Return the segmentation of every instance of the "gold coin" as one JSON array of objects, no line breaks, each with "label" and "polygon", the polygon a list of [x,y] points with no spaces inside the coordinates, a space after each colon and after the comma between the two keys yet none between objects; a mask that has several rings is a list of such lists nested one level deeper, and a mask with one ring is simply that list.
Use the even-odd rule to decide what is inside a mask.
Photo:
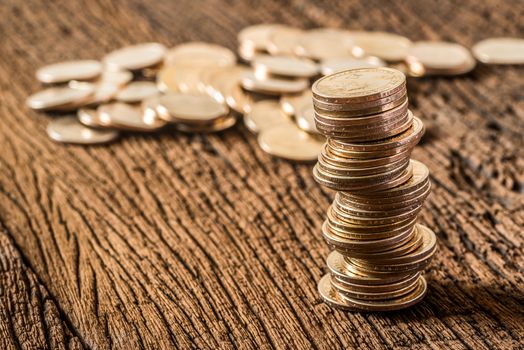
[{"label": "gold coin", "polygon": [[273,100],[264,100],[253,104],[249,112],[244,115],[244,122],[248,129],[254,133],[258,133],[281,124],[290,124],[292,123],[289,117],[281,110],[278,102]]},{"label": "gold coin", "polygon": [[299,38],[303,34],[303,30],[295,28],[283,26],[282,27],[278,27],[271,30],[268,36],[267,43],[267,51],[272,55],[283,55],[290,56],[294,55],[297,47]]},{"label": "gold coin", "polygon": [[225,116],[213,121],[209,124],[199,125],[183,123],[176,123],[175,126],[176,129],[183,132],[187,132],[196,133],[194,132],[203,133],[210,133],[219,132],[230,128],[236,124],[237,118],[232,114],[228,114],[230,115]]},{"label": "gold coin", "polygon": [[228,109],[224,104],[220,103],[210,96],[205,94],[191,93],[184,94],[182,93],[171,93],[159,96],[157,110],[159,116],[166,121],[175,123],[178,122],[189,124],[208,124],[213,121],[228,114]]},{"label": "gold coin", "polygon": [[124,47],[111,52],[103,58],[103,63],[111,69],[123,69],[133,71],[139,70],[157,65],[163,61],[166,50],[164,45],[157,43],[144,43],[140,44]]},{"label": "gold coin", "polygon": [[412,43],[408,38],[395,34],[383,32],[354,32],[352,36],[356,46],[361,50],[353,50],[353,53],[360,56],[365,55],[377,56],[381,59],[388,61],[401,61],[406,57],[406,53]]},{"label": "gold coin", "polygon": [[87,106],[95,106],[99,104],[107,102],[113,98],[118,92],[120,88],[119,86],[111,83],[93,83],[87,82],[71,81],[69,84],[70,87],[77,89],[93,89],[94,91],[90,98],[82,103],[82,105]]},{"label": "gold coin", "polygon": [[331,103],[320,101],[313,99],[315,109],[319,111],[319,113],[328,116],[343,118],[350,118],[384,112],[404,104],[407,99],[407,92],[405,88],[393,94],[379,99],[357,103],[349,103],[345,104]]},{"label": "gold coin", "polygon": [[215,66],[222,67],[227,67],[235,65],[236,61],[236,56],[232,51],[225,47],[214,44],[202,42],[188,42],[176,46],[170,49],[166,52],[164,64],[167,66],[180,66],[211,67]]},{"label": "gold coin", "polygon": [[315,62],[308,59],[285,56],[279,56],[259,55],[253,59],[252,65],[257,73],[266,75],[268,74],[288,77],[307,78],[314,76],[318,73],[318,67]]},{"label": "gold coin", "polygon": [[410,160],[412,167],[412,176],[403,184],[397,187],[388,190],[371,193],[361,194],[363,195],[342,193],[339,195],[343,197],[354,198],[380,198],[382,201],[390,197],[396,197],[411,193],[421,188],[425,185],[429,178],[429,170],[423,163],[413,159]]},{"label": "gold coin", "polygon": [[87,127],[80,123],[76,118],[68,117],[61,117],[53,120],[47,127],[47,133],[52,140],[63,143],[86,144],[95,144],[106,143],[115,140],[119,135],[117,131],[111,130],[98,130]]},{"label": "gold coin", "polygon": [[405,88],[405,75],[397,70],[383,67],[377,68],[363,68],[339,72],[319,79],[312,85],[312,91],[315,98],[320,101],[331,103],[358,103],[380,99],[393,94]]},{"label": "gold coin", "polygon": [[245,50],[248,49],[254,51],[266,51],[271,33],[274,30],[284,27],[283,25],[279,24],[258,24],[243,28],[238,34],[238,40],[241,45]]},{"label": "gold coin", "polygon": [[319,292],[323,300],[330,306],[350,311],[390,311],[403,309],[411,306],[422,300],[426,293],[427,287],[425,280],[422,276],[419,277],[417,286],[414,290],[407,294],[396,298],[384,300],[368,301],[346,297],[336,291],[331,282],[331,277],[328,273],[319,281],[318,288]]},{"label": "gold coin", "polygon": [[88,108],[81,108],[77,111],[77,115],[79,122],[88,127],[97,128],[110,128],[109,120],[104,121],[100,117],[96,109]]},{"label": "gold coin", "polygon": [[296,122],[299,128],[305,131],[310,133],[319,134],[318,130],[315,123],[315,113],[314,109],[312,105],[306,106],[299,110],[295,117]]},{"label": "gold coin", "polygon": [[406,294],[410,292],[417,287],[418,283],[418,278],[413,280],[411,283],[404,285],[400,288],[392,289],[386,291],[376,292],[368,292],[356,291],[339,282],[334,278],[332,278],[331,281],[334,288],[342,295],[353,299],[373,301],[387,300],[388,299],[397,298]]},{"label": "gold coin", "polygon": [[94,87],[90,85],[91,86],[85,86],[81,88],[72,88],[68,86],[54,87],[48,88],[33,94],[28,97],[26,101],[27,106],[36,110],[73,110],[86,101],[94,94]]},{"label": "gold coin", "polygon": [[309,85],[308,80],[303,78],[295,79],[288,79],[271,76],[258,78],[253,72],[247,72],[242,76],[241,83],[242,87],[249,91],[272,95],[277,95],[299,93],[307,89]]},{"label": "gold coin", "polygon": [[298,44],[296,47],[295,53],[300,56],[317,60],[321,60],[334,57],[341,57],[350,55],[351,51],[354,46],[354,43],[347,31],[328,28],[318,28],[306,31],[298,38]]},{"label": "gold coin", "polygon": [[333,139],[329,141],[331,149],[338,150],[340,154],[347,155],[348,159],[352,157],[353,152],[369,152],[403,148],[408,145],[413,146],[417,144],[425,131],[424,125],[420,119],[414,116],[413,121],[413,125],[404,132],[387,139],[367,142],[363,143],[354,143]]},{"label": "gold coin", "polygon": [[492,38],[480,41],[473,46],[472,51],[476,59],[486,64],[524,64],[524,39],[520,38],[500,37],[496,38]]},{"label": "gold coin", "polygon": [[320,66],[320,70],[322,75],[327,75],[339,72],[345,70],[363,68],[367,68],[382,67],[387,66],[385,62],[379,58],[375,56],[366,56],[361,58],[351,57],[341,57],[329,58],[322,61]]},{"label": "gold coin", "polygon": [[426,73],[461,74],[471,71],[475,66],[475,62],[469,50],[461,45],[455,43],[432,41],[421,41],[413,44],[408,50],[406,58],[407,62],[417,62],[423,66]]},{"label": "gold coin", "polygon": [[243,74],[249,71],[248,67],[240,66],[232,66],[234,67],[221,68],[213,71],[207,70],[211,72],[204,78],[205,82],[205,91],[212,96],[218,101],[226,104],[237,112],[244,113],[244,111],[238,102],[235,98],[235,89],[240,88],[240,81]]},{"label": "gold coin", "polygon": [[281,96],[280,100],[280,104],[283,111],[290,116],[294,116],[298,111],[313,105],[312,99],[312,95],[311,90],[308,89],[298,94],[286,95]]},{"label": "gold coin", "polygon": [[419,272],[412,274],[408,274],[401,280],[397,282],[384,284],[374,285],[357,284],[346,281],[343,277],[340,277],[332,273],[332,281],[333,285],[336,289],[340,289],[339,285],[341,285],[348,289],[359,292],[374,293],[378,293],[385,292],[393,290],[397,290],[410,285],[419,278],[420,274]]},{"label": "gold coin", "polygon": [[392,274],[385,276],[381,276],[377,277],[366,273],[367,272],[355,271],[349,270],[350,266],[343,255],[336,251],[332,251],[328,256],[326,263],[331,274],[338,279],[342,280],[346,283],[352,283],[360,286],[364,286],[372,288],[379,288],[385,285],[394,284],[403,281],[412,277],[415,273],[396,274]]},{"label": "gold coin", "polygon": [[115,97],[119,101],[129,103],[139,102],[145,99],[160,94],[155,83],[146,81],[137,81],[129,84],[119,91],[118,92]]},{"label": "gold coin", "polygon": [[203,92],[201,87],[202,85],[201,79],[202,73],[205,68],[192,66],[174,65],[162,69],[157,76],[157,88],[162,92],[191,92],[189,93]]},{"label": "gold coin", "polygon": [[143,108],[139,106],[134,106],[124,103],[117,102],[99,106],[97,110],[100,119],[105,123],[110,125],[115,128],[123,130],[146,132],[155,131],[163,127],[166,123],[165,121],[145,112]]},{"label": "gold coin", "polygon": [[284,123],[262,131],[258,137],[258,142],[261,148],[268,153],[274,156],[297,161],[312,161],[316,159],[324,142],[300,130],[293,123]]},{"label": "gold coin", "polygon": [[99,61],[91,60],[75,60],[73,61],[68,61],[56,63],[49,65],[47,65],[37,70],[36,76],[39,81],[43,83],[63,83],[72,80],[91,80],[96,78],[102,73],[102,65]]}]

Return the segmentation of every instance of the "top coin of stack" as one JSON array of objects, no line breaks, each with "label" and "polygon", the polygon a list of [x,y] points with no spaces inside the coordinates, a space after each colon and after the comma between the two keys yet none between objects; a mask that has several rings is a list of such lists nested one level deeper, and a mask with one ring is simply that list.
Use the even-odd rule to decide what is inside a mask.
[{"label": "top coin of stack", "polygon": [[312,87],[317,129],[327,136],[339,138],[355,142],[384,139],[400,133],[406,130],[410,127],[413,117],[408,111],[407,105],[406,82],[404,74],[394,69],[384,68],[363,68],[339,72],[319,79]]}]

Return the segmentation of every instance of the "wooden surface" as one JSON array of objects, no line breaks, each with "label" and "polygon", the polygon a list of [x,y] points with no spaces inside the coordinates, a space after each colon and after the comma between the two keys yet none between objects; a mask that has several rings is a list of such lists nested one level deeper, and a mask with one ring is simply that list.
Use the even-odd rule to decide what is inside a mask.
[{"label": "wooden surface", "polygon": [[412,156],[429,166],[434,187],[419,220],[439,234],[439,251],[427,274],[430,289],[424,301],[410,310],[386,314],[341,313],[322,304],[315,287],[324,271],[328,249],[321,237],[320,228],[333,195],[312,181],[311,165],[299,165],[271,158],[256,145],[256,139],[241,125],[217,135],[189,135],[167,132],[157,135],[129,135],[113,145],[90,148],[52,143],[44,131],[51,118],[28,110],[24,105],[25,96],[39,88],[34,77],[35,69],[45,63],[74,58],[98,58],[110,50],[131,43],[153,40],[171,46],[187,40],[206,40],[235,48],[237,31],[246,25],[262,22],[281,22],[303,27],[327,26],[399,32],[413,39],[445,39],[469,46],[482,38],[504,35],[523,36],[524,3],[487,1],[433,2],[346,1],[340,2],[292,1],[284,6],[281,1],[151,1],[148,5],[138,1],[107,2],[103,1],[10,1],[1,2],[0,93],[0,349],[71,348],[114,349],[157,348],[248,349],[271,348],[323,349],[352,348],[399,348],[510,349],[524,346],[523,250],[524,202],[524,67],[478,67],[472,75],[454,79],[434,78],[409,81],[411,109],[426,122],[429,131]]}]

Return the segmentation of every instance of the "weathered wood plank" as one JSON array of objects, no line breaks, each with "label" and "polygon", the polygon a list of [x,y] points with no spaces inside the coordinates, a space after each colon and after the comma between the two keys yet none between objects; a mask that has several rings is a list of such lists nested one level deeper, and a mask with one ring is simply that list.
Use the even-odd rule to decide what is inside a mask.
[{"label": "weathered wood plank", "polygon": [[13,244],[6,229],[0,223],[0,349],[84,349],[80,338],[72,334],[67,321],[64,320],[65,315],[60,312],[54,300],[50,298],[49,294],[33,272],[25,263]]},{"label": "weathered wood plank", "polygon": [[[524,99],[522,93],[523,70],[518,67],[480,67],[470,76],[454,79],[424,79],[408,81],[412,108],[428,125],[428,134],[413,156],[429,166],[435,186],[420,220],[438,233],[440,249],[428,274],[430,290],[424,302],[408,311],[381,315],[338,312],[321,303],[315,285],[324,271],[328,250],[318,233],[332,196],[313,181],[310,167],[272,159],[257,147],[256,140],[242,125],[218,135],[187,135],[183,134],[131,135],[113,145],[86,148],[53,144],[46,136],[45,127],[50,118],[27,110],[22,103],[29,92],[37,89],[33,70],[42,64],[63,59],[98,57],[109,50],[131,42],[154,40],[170,45],[189,40],[208,40],[235,48],[235,33],[245,25],[260,22],[282,22],[304,27],[333,26],[395,31],[415,39],[446,39],[469,45],[487,36],[507,35],[524,36],[523,7],[517,2],[401,2],[333,2],[293,1],[285,5],[278,1],[254,2],[209,1],[200,5],[190,1],[120,2],[12,2],[0,4],[0,32],[4,33],[0,64],[0,222],[27,261],[5,271],[22,271],[1,275],[0,282],[21,285],[29,278],[31,288],[7,296],[3,303],[21,305],[32,318],[21,324],[36,325],[24,336],[47,348],[54,344],[81,345],[80,338],[88,348],[319,348],[462,348],[466,349],[517,348],[524,340],[523,288],[524,160]],[[0,314],[0,334],[10,342],[12,325],[21,315],[6,307]]]}]

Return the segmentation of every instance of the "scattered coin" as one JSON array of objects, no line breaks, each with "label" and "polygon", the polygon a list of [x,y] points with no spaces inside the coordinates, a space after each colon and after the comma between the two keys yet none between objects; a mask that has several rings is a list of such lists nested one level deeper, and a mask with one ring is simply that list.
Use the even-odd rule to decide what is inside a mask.
[{"label": "scattered coin", "polygon": [[290,118],[282,111],[278,102],[273,100],[264,100],[266,101],[261,101],[254,104],[249,112],[244,115],[244,122],[248,129],[254,133],[258,133],[281,124],[292,124]]},{"label": "scattered coin", "polygon": [[206,67],[211,67],[215,66],[222,67],[227,67],[235,65],[236,61],[236,57],[232,51],[224,47],[218,45],[201,42],[188,42],[190,43],[185,43],[168,50],[165,56],[165,66],[181,66]]},{"label": "scattered coin", "polygon": [[37,79],[43,83],[50,83],[50,84],[67,82],[71,80],[91,80],[96,78],[102,73],[102,65],[99,61],[91,60],[76,60],[70,61],[61,62],[45,66],[37,70],[36,75]]},{"label": "scattered coin", "polygon": [[500,38],[492,38],[481,41],[474,45],[472,51],[476,59],[486,64],[524,64],[524,39],[520,38],[498,37]]},{"label": "scattered coin", "polygon": [[257,78],[254,72],[247,72],[242,76],[241,83],[243,88],[249,91],[271,95],[277,95],[297,93],[304,91],[308,88],[309,84],[307,79],[288,79],[271,76],[261,78]]},{"label": "scattered coin", "polygon": [[225,105],[220,103],[208,95],[199,93],[171,93],[159,96],[157,110],[159,117],[171,123],[202,124],[207,124],[228,114],[228,109]]},{"label": "scattered coin", "polygon": [[327,75],[350,69],[382,67],[386,66],[385,62],[379,58],[375,56],[368,56],[360,58],[347,57],[331,58],[321,61],[321,72],[323,75]]},{"label": "scattered coin", "polygon": [[133,71],[139,70],[157,65],[163,61],[166,49],[162,44],[156,43],[144,43],[125,47],[114,51],[106,55],[103,59],[103,63],[108,67],[119,70],[121,69]]},{"label": "scattered coin", "polygon": [[406,61],[410,64],[418,63],[424,68],[425,74],[438,75],[458,75],[466,73],[472,70],[475,66],[475,61],[468,49],[458,44],[446,42],[428,41],[421,41],[415,43],[407,50]]},{"label": "scattered coin", "polygon": [[353,53],[359,56],[367,55],[368,56],[376,56],[387,61],[401,61],[405,59],[407,51],[410,47],[412,43],[409,39],[399,35],[383,32],[353,32],[352,37],[355,44],[358,49],[353,49]]},{"label": "scattered coin", "polygon": [[98,130],[87,127],[80,123],[76,118],[68,117],[63,117],[61,118],[55,119],[47,126],[47,133],[52,140],[63,143],[84,144],[86,145],[91,144],[107,143],[114,140],[118,137],[118,132],[113,130]]},{"label": "scattered coin", "polygon": [[75,109],[80,105],[89,99],[94,92],[94,87],[74,88],[67,86],[62,86],[60,87],[51,87],[38,92],[28,97],[26,102],[29,107],[36,110],[71,110]]},{"label": "scattered coin", "polygon": [[119,101],[124,102],[130,103],[139,102],[149,97],[157,95],[159,92],[155,83],[146,81],[137,81],[129,84],[124,88],[118,92],[115,98]]},{"label": "scattered coin", "polygon": [[249,50],[256,51],[264,51],[267,49],[270,36],[272,31],[284,27],[283,25],[279,24],[259,24],[247,27],[246,27],[238,33],[238,40],[242,47]]},{"label": "scattered coin", "polygon": [[342,57],[351,55],[351,52],[354,47],[354,42],[350,34],[346,31],[328,28],[318,28],[304,32],[298,39],[298,43],[294,53],[300,56],[316,60],[322,60],[335,57]]},{"label": "scattered coin", "polygon": [[304,32],[300,29],[290,27],[282,26],[283,27],[278,27],[271,30],[268,36],[266,47],[267,51],[272,55],[278,55],[291,56],[295,54],[299,39]]},{"label": "scattered coin", "polygon": [[312,161],[316,159],[324,142],[316,138],[301,130],[292,123],[283,123],[261,131],[258,137],[258,142],[261,148],[266,152],[272,155],[283,158],[298,161]]},{"label": "scattered coin", "polygon": [[157,88],[162,92],[201,92],[201,74],[205,68],[197,66],[174,65],[162,69],[157,76]]},{"label": "scattered coin", "polygon": [[271,75],[276,75],[295,78],[309,78],[318,74],[318,66],[311,60],[286,56],[278,56],[260,55],[253,59],[252,65],[256,71],[260,71],[264,75],[270,74]]},{"label": "scattered coin", "polygon": [[134,106],[124,103],[117,102],[100,106],[97,110],[100,119],[106,124],[117,129],[130,131],[149,132],[158,130],[166,125],[165,121],[150,113],[146,113],[146,110],[139,106]]},{"label": "scattered coin", "polygon": [[315,124],[315,112],[313,106],[310,106],[306,106],[298,110],[295,116],[296,122],[299,128],[307,132],[311,133],[320,134]]}]

